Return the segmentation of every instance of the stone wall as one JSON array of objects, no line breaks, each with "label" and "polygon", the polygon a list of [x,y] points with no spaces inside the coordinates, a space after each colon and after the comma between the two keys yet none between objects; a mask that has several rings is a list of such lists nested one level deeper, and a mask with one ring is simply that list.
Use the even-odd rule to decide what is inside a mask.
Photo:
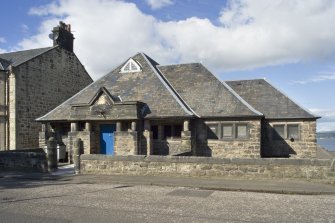
[{"label": "stone wall", "polygon": [[[261,154],[261,120],[241,120],[239,121],[225,120],[205,122],[201,120],[195,120],[193,123],[193,132],[196,132],[196,137],[195,141],[196,145],[196,155],[201,156],[208,156],[220,158],[259,158]],[[221,124],[230,123],[228,124],[234,123],[236,124],[243,123],[248,125],[248,137],[244,139],[235,138],[227,139],[222,138],[220,139],[207,139],[207,123],[217,123]]]},{"label": "stone wall", "polygon": [[114,132],[114,154],[117,155],[136,155],[137,153],[138,147],[137,136],[137,132],[135,131],[121,131],[117,132],[118,131]]},{"label": "stone wall", "polygon": [[223,159],[203,157],[163,156],[116,156],[114,157],[102,155],[81,155],[81,173],[86,174],[100,174],[123,175],[142,175],[177,176],[230,177],[257,178],[291,178],[313,180],[321,181],[335,184],[335,175],[334,171],[335,160],[299,159],[280,159],[276,158],[262,159],[249,159],[227,158]]},{"label": "stone wall", "polygon": [[[15,90],[15,98],[10,102],[14,106],[10,106],[11,121],[11,136],[12,148],[31,148],[38,147],[38,143],[39,132],[42,124],[35,122],[35,119],[45,114],[92,82],[92,80],[74,53],[65,50],[61,48],[57,47],[45,53],[14,68],[13,72],[15,77],[15,81],[16,87],[11,84],[10,89]],[[16,132],[16,141],[14,136]]]},{"label": "stone wall", "polygon": [[24,150],[6,151],[0,151],[0,170],[4,171],[15,171],[36,172],[47,172],[48,170],[47,165],[47,161],[45,152],[41,149],[32,149],[28,150]]},{"label": "stone wall", "polygon": [[[317,145],[316,136],[316,121],[307,120],[281,121],[265,120],[263,126],[263,131],[264,133],[262,139],[262,155],[266,157],[284,157],[311,158],[316,158],[316,149]],[[276,134],[272,126],[280,124],[281,125],[297,124],[299,127],[299,138],[294,140],[287,138],[275,138],[274,134]],[[285,131],[287,131],[287,127],[285,127]]]},{"label": "stone wall", "polygon": [[167,139],[157,140],[153,140],[153,154],[156,155],[177,155],[181,153],[181,138],[177,139]]}]

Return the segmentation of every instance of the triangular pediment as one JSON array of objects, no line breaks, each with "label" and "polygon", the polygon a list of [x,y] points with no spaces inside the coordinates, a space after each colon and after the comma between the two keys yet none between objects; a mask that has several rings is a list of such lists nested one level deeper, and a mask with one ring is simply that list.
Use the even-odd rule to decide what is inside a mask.
[{"label": "triangular pediment", "polygon": [[111,95],[105,87],[101,87],[103,88],[100,88],[90,102],[90,106],[95,105],[111,105],[115,103]]},{"label": "triangular pediment", "polygon": [[139,72],[141,71],[141,67],[139,63],[133,59],[131,58],[130,58],[121,69],[121,73]]}]

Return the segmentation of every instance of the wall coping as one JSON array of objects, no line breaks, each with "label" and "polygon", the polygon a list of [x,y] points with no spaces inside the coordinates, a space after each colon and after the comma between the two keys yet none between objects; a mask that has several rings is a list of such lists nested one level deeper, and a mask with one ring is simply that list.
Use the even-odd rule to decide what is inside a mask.
[{"label": "wall coping", "polygon": [[111,161],[118,161],[141,162],[155,162],[178,163],[190,163],[213,164],[224,164],[247,165],[281,165],[304,166],[331,166],[335,161],[335,160],[325,159],[317,159],[295,158],[221,158],[203,157],[181,156],[163,156],[153,155],[149,156],[141,155],[117,156],[113,156],[98,154],[84,154],[79,158],[83,161],[88,160]]}]

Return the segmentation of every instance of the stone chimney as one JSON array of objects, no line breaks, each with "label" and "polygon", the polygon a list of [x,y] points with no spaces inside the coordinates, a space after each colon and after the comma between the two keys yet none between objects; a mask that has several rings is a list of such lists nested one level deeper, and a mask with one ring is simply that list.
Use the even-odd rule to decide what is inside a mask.
[{"label": "stone chimney", "polygon": [[53,28],[52,33],[50,36],[53,41],[53,46],[55,46],[57,45],[71,52],[73,52],[73,44],[74,38],[72,33],[71,32],[71,26],[69,23],[68,25],[61,21],[60,21],[59,25]]}]

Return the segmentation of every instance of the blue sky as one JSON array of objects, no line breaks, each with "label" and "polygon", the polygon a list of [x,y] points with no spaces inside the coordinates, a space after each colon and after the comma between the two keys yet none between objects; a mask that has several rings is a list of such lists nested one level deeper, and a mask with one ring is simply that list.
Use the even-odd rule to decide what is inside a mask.
[{"label": "blue sky", "polygon": [[95,80],[137,52],[143,51],[162,64],[197,62],[201,62],[223,80],[231,80],[265,78],[304,107],[323,117],[318,122],[318,130],[335,130],[335,26],[335,0],[280,0],[276,1],[260,0],[241,0],[237,1],[213,0],[141,0],[125,1],[103,0],[57,0],[53,1],[41,0],[28,1],[16,0],[1,0],[3,10],[0,17],[3,22],[0,34],[0,52],[4,52],[50,46],[53,42],[47,37],[51,30],[61,20],[72,25],[72,29],[75,36],[75,52]]}]

